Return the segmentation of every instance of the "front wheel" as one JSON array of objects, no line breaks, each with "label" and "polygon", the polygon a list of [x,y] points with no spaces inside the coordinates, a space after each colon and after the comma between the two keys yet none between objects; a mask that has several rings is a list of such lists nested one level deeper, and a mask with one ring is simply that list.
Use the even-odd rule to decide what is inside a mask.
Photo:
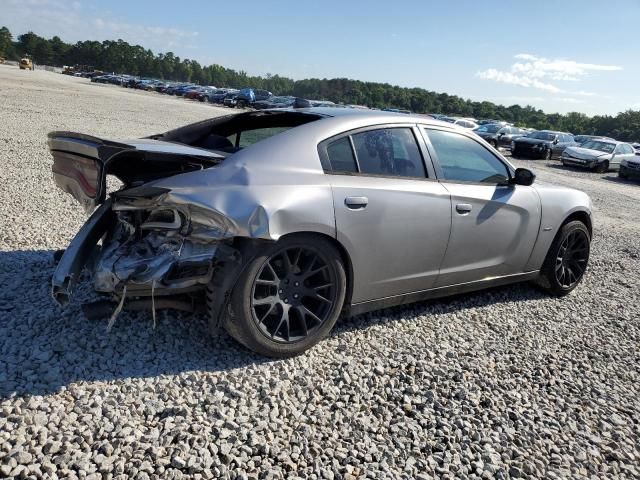
[{"label": "front wheel", "polygon": [[580,221],[571,221],[561,227],[549,250],[541,271],[539,285],[549,293],[555,296],[563,296],[568,294],[580,283],[586,270],[589,258],[591,237],[585,224]]},{"label": "front wheel", "polygon": [[224,321],[224,325],[229,334],[246,347],[265,356],[281,358],[297,355],[312,347],[328,334],[336,322],[341,312],[346,292],[346,273],[339,252],[327,239],[313,235],[298,235],[282,239],[262,254],[253,259],[245,269],[231,295],[228,314]]},{"label": "front wheel", "polygon": [[609,169],[609,162],[607,161],[605,161],[599,164],[598,164],[594,167],[594,171],[598,173],[606,173]]}]

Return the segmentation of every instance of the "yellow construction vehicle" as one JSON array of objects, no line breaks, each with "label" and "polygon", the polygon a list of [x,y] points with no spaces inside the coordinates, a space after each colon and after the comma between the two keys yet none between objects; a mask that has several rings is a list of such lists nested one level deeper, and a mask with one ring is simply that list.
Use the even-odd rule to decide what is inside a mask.
[{"label": "yellow construction vehicle", "polygon": [[20,60],[19,64],[19,68],[22,70],[34,70],[34,66],[31,58],[27,55],[26,55]]}]

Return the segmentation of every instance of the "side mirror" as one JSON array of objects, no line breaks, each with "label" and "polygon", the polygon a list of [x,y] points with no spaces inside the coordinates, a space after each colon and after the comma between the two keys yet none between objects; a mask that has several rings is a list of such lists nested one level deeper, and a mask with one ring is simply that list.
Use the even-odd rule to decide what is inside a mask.
[{"label": "side mirror", "polygon": [[534,173],[530,170],[525,168],[517,168],[510,182],[511,184],[518,185],[528,186],[532,185],[536,177]]}]

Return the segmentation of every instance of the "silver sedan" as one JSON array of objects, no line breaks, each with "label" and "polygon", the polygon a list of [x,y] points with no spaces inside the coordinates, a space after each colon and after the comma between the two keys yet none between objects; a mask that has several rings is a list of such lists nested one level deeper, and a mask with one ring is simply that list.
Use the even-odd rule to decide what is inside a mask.
[{"label": "silver sedan", "polygon": [[562,153],[561,160],[564,166],[573,166],[587,168],[597,172],[602,173],[612,170],[619,170],[621,163],[635,159],[636,152],[630,144],[608,139],[596,138],[587,141],[578,147],[569,147]]},{"label": "silver sedan", "polygon": [[[522,281],[535,281],[552,295],[566,295],[579,284],[587,267],[592,232],[591,203],[586,194],[576,190],[535,183],[532,171],[513,167],[500,153],[473,134],[455,126],[420,116],[341,108],[303,108],[249,112],[208,120],[143,139],[112,141],[72,132],[53,132],[49,136],[55,182],[73,196],[92,214],[60,258],[52,279],[53,297],[65,305],[82,270],[89,269],[94,288],[105,299],[84,305],[86,315],[109,317],[110,328],[122,309],[176,309],[206,312],[213,331],[222,326],[243,345],[266,356],[283,357],[301,353],[326,336],[339,318],[381,308]],[[118,191],[107,193],[106,175],[116,176],[124,186]]]}]

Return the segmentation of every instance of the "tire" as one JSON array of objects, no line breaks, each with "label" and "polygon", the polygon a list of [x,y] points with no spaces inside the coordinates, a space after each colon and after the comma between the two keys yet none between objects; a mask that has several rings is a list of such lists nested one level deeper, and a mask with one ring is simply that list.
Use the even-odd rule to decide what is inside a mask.
[{"label": "tire", "polygon": [[541,274],[538,285],[548,293],[554,296],[564,296],[570,293],[581,281],[587,268],[590,251],[590,245],[591,237],[585,224],[580,221],[572,221],[563,225],[557,235],[549,249],[541,270]]},{"label": "tire", "polygon": [[319,236],[305,234],[286,237],[251,260],[245,268],[231,294],[223,325],[229,334],[241,344],[259,354],[275,358],[285,358],[300,354],[312,347],[328,334],[340,316],[346,293],[346,275],[339,251],[327,240]]},{"label": "tire", "polygon": [[600,164],[598,164],[594,167],[594,171],[598,173],[606,173],[609,169],[609,162],[607,161],[605,161]]},{"label": "tire", "polygon": [[497,150],[498,148],[498,142],[495,140],[493,140],[490,142],[493,147]]},{"label": "tire", "polygon": [[551,149],[547,149],[544,155],[544,160],[550,160],[552,156],[552,152]]},{"label": "tire", "polygon": [[619,169],[618,176],[623,179],[627,179],[628,178],[627,174],[623,173],[621,169],[620,171]]}]

